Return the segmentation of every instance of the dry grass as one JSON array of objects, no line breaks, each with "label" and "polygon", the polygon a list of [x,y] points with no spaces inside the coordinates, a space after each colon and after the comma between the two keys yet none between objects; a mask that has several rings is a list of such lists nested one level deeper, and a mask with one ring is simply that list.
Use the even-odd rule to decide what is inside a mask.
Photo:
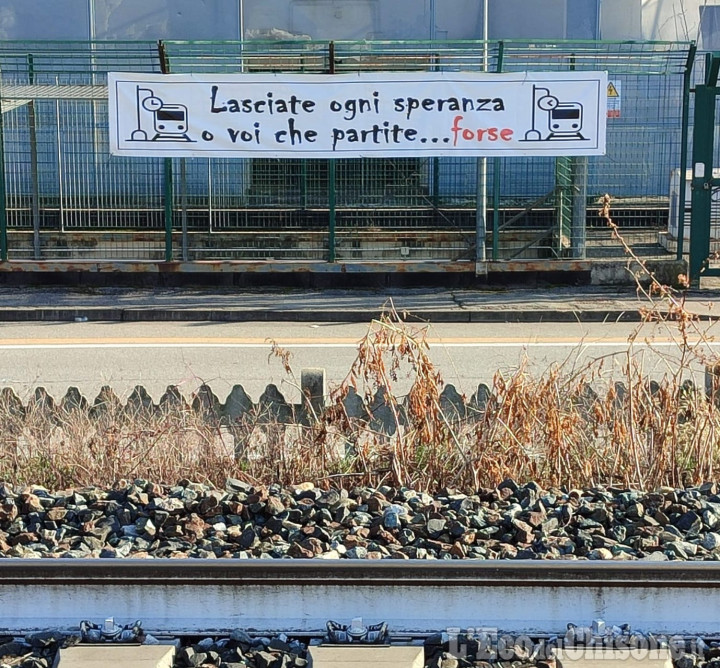
[{"label": "dry grass", "polygon": [[[574,487],[603,484],[648,488],[694,484],[715,478],[720,462],[720,409],[702,393],[685,382],[692,364],[718,366],[702,348],[707,337],[700,323],[686,310],[681,293],[658,282],[626,245],[647,308],[642,312],[646,321],[661,322],[675,330],[679,347],[663,379],[652,383],[643,375],[641,362],[631,350],[623,361],[622,379],[612,377],[603,358],[578,368],[569,361],[533,375],[525,363],[511,373],[495,374],[485,403],[460,419],[440,399],[444,384],[429,355],[427,328],[408,327],[390,303],[384,316],[371,323],[346,378],[332,392],[328,408],[305,424],[286,424],[255,413],[229,425],[212,416],[200,414],[180,402],[160,409],[139,409],[129,412],[112,398],[100,409],[51,410],[40,400],[23,410],[10,393],[0,394],[0,479],[57,488],[90,485],[108,485],[122,478],[144,478],[168,484],[184,477],[220,485],[228,475],[266,484],[312,481],[322,485],[405,485],[430,491],[446,486],[472,490],[496,485],[505,478]],[[368,419],[349,418],[346,405],[350,399],[363,404]],[[412,387],[404,397],[394,393],[398,381],[410,377]],[[272,351],[291,375],[290,357],[275,345]],[[608,197],[601,213],[622,243],[622,237],[610,217]],[[377,428],[380,413],[395,429],[390,437]],[[384,403],[378,406],[375,392],[383,387]]]},{"label": "dry grass", "polygon": [[79,408],[68,411],[58,410],[50,411],[40,403],[31,402],[25,411],[20,411],[10,395],[4,394],[0,398],[0,427],[2,454],[0,461],[0,478],[14,482],[40,484],[50,488],[110,484],[122,478],[143,478],[161,481],[173,481],[188,476],[198,480],[219,480],[226,466],[234,464],[233,449],[215,425],[186,407],[169,407],[165,410],[128,412],[118,403],[107,403],[100,412]]}]

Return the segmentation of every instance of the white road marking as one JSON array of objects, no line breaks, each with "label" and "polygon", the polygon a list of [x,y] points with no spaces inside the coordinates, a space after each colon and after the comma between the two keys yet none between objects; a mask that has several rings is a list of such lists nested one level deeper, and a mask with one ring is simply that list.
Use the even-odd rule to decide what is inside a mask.
[{"label": "white road marking", "polygon": [[[271,343],[194,343],[111,343],[5,344],[0,344],[0,350],[61,350],[98,349],[189,349],[193,348],[218,349],[271,349]],[[627,348],[631,345],[626,341],[616,341],[532,342],[447,342],[437,341],[428,343],[431,348],[611,348]],[[346,349],[357,349],[358,343],[289,343],[277,342],[278,348],[315,349],[331,348]],[[663,348],[680,347],[681,342],[665,341],[637,341],[632,343],[632,347]],[[691,342],[690,345],[719,346],[720,342],[705,341],[703,342]]]}]

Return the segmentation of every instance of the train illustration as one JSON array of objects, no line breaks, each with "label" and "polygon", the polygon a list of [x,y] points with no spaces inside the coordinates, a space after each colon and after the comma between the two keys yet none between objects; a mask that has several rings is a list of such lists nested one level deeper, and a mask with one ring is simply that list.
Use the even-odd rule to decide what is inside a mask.
[{"label": "train illustration", "polygon": [[581,104],[572,102],[573,103],[560,103],[554,108],[549,111],[549,126],[550,134],[548,139],[552,139],[556,136],[565,136],[574,137],[582,139],[581,128],[582,130],[582,115],[583,109]]},{"label": "train illustration", "polygon": [[[136,106],[137,112],[136,127],[131,134],[130,141],[179,141],[188,142],[193,141],[188,134],[188,108],[182,104],[167,104],[150,89],[136,86]],[[152,118],[153,135],[149,136],[146,128],[150,123],[148,116]]]},{"label": "train illustration", "polygon": [[[577,102],[560,101],[557,97],[551,94],[548,88],[540,87],[533,85],[532,106],[532,128],[525,133],[524,141],[577,140],[583,140],[586,138],[582,135],[583,117],[583,105]],[[538,110],[547,112],[547,125],[549,132],[545,138],[539,128],[542,122]]]}]

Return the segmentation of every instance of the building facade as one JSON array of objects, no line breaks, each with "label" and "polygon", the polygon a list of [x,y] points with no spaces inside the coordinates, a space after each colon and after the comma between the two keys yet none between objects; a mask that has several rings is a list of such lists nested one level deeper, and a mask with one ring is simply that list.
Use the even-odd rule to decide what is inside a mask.
[{"label": "building facade", "polygon": [[[58,39],[67,40],[145,40],[149,39],[230,40],[261,38],[306,37],[317,40],[386,40],[435,38],[441,40],[481,39],[483,35],[483,2],[479,0],[64,0],[60,3],[49,0],[5,0],[0,7],[0,40]],[[713,49],[719,44],[720,4],[715,0],[488,0],[488,38],[493,39],[531,38],[536,39],[574,39],[698,41],[700,48]]]},{"label": "building facade", "polygon": [[[103,84],[106,71],[159,71],[158,40],[166,42],[173,73],[218,66],[217,71],[272,70],[270,52],[283,53],[281,70],[327,71],[329,40],[335,40],[346,67],[396,67],[397,48],[411,50],[410,66],[419,69],[482,69],[484,35],[490,40],[491,66],[507,71],[587,69],[608,71],[618,98],[608,121],[607,155],[589,158],[578,190],[577,165],[570,160],[549,158],[502,158],[488,161],[486,187],[479,187],[479,162],[470,158],[339,161],[335,177],[338,231],[345,225],[347,258],[359,257],[378,229],[387,231],[392,253],[402,259],[415,252],[412,239],[397,243],[399,229],[433,228],[441,241],[454,234],[447,257],[470,259],[475,252],[476,209],[483,195],[496,211],[497,235],[508,226],[538,228],[539,232],[519,231],[506,257],[577,257],[578,245],[565,243],[565,220],[584,218],[585,209],[572,204],[579,191],[590,207],[607,191],[623,204],[633,224],[663,227],[672,204],[671,177],[681,169],[681,116],[688,83],[682,80],[691,40],[704,49],[720,49],[720,1],[700,0],[110,0],[6,0],[0,4],[0,72],[3,84]],[[159,159],[127,159],[108,156],[105,100],[7,99],[3,107],[9,226],[18,230],[121,229],[162,230],[170,211],[192,232],[219,231],[245,232],[257,244],[257,230],[310,232],[327,228],[329,170],[326,161],[189,159],[167,169]],[[298,236],[287,236],[288,247],[256,250],[228,241],[230,251],[198,247],[194,259],[308,256],[296,247]],[[147,49],[148,59],[122,61],[123,40],[131,50]],[[36,258],[44,253],[37,233],[34,247],[23,252]],[[66,47],[50,40],[109,43]],[[325,258],[328,244],[322,239],[312,253]],[[458,65],[452,53],[471,53]],[[162,253],[154,245],[147,253],[148,260]],[[416,256],[432,256],[430,242]],[[401,40],[424,40],[426,44],[400,45]],[[535,206],[537,216],[516,217]],[[164,206],[172,189],[172,206]],[[668,41],[653,46],[644,40]]]}]

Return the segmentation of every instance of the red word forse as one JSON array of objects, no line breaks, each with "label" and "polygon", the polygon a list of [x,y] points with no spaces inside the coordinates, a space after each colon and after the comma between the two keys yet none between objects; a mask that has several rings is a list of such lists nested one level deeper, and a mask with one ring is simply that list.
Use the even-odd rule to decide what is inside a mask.
[{"label": "red word forse", "polygon": [[454,119],[451,129],[453,146],[457,146],[458,137],[465,141],[474,141],[478,142],[487,141],[494,142],[498,140],[508,142],[512,141],[513,134],[513,130],[509,128],[499,128],[495,127],[473,129],[460,127],[460,122],[465,118],[458,114]]}]

